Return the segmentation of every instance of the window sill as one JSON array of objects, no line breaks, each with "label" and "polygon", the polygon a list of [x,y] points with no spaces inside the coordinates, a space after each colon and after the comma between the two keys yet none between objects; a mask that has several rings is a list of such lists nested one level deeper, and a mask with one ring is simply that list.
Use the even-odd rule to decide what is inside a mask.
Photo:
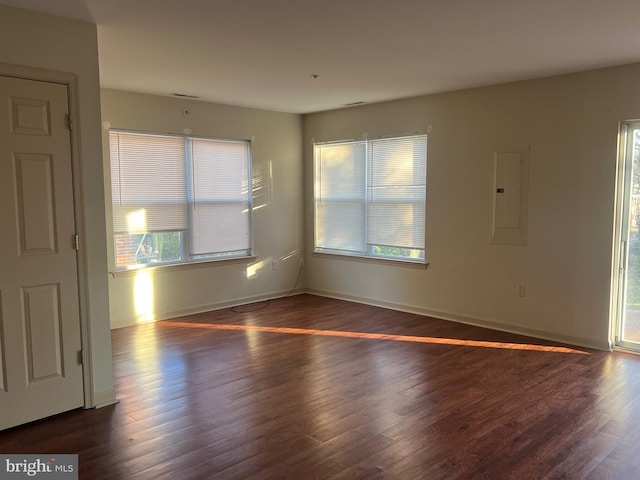
[{"label": "window sill", "polygon": [[256,260],[258,257],[254,255],[238,257],[214,259],[210,259],[199,261],[180,263],[173,263],[160,265],[142,264],[133,268],[122,270],[116,270],[109,272],[113,278],[135,275],[139,272],[154,272],[158,273],[197,268],[211,267],[217,265],[224,264],[224,265],[240,263],[250,263]]},{"label": "window sill", "polygon": [[312,255],[319,257],[331,258],[335,259],[353,261],[365,263],[371,263],[384,265],[404,267],[420,269],[426,269],[429,263],[428,261],[423,262],[421,261],[409,261],[391,258],[387,258],[370,256],[358,256],[333,252],[314,251]]}]

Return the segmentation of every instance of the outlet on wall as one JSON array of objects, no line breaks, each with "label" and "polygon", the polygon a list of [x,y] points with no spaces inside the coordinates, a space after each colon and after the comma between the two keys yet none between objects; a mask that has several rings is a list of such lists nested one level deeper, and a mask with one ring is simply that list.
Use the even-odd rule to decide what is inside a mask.
[{"label": "outlet on wall", "polygon": [[518,284],[516,287],[516,292],[517,296],[521,297],[525,297],[526,295],[526,285],[524,284]]},{"label": "outlet on wall", "polygon": [[272,260],[272,270],[278,270],[279,265],[278,260]]}]

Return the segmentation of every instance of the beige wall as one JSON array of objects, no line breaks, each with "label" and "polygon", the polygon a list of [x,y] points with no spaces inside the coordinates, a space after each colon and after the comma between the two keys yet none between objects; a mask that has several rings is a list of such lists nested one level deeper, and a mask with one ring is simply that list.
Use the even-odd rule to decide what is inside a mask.
[{"label": "beige wall", "polygon": [[[117,128],[182,133],[186,127],[198,135],[256,139],[253,144],[253,173],[263,187],[256,192],[254,217],[255,275],[247,275],[247,262],[224,262],[206,266],[159,270],[152,273],[154,315],[158,318],[283,295],[295,285],[300,257],[306,250],[305,285],[308,291],[606,348],[609,337],[609,307],[617,128],[619,120],[640,118],[640,64],[571,75],[371,105],[304,116],[304,138],[301,116],[108,90],[102,91],[102,120]],[[350,260],[313,254],[312,142],[424,131],[430,127],[427,236],[428,269]],[[89,292],[88,311],[92,348],[93,392],[99,403],[113,399],[109,314],[113,325],[136,323],[135,275],[107,276],[113,262],[105,253],[112,250],[109,218],[104,215],[103,171],[108,169],[108,156],[101,156],[100,111],[96,26],[0,6],[0,63],[70,72],[78,76],[80,163],[86,243],[86,273]],[[489,245],[490,168],[492,151],[530,150],[528,242],[527,246]],[[516,283],[526,283],[527,297],[515,296]],[[193,114],[186,119],[180,112],[187,105]],[[274,258],[281,262],[278,271],[270,268]]]},{"label": "beige wall", "polygon": [[[186,100],[105,89],[102,93],[102,105],[105,175],[109,190],[109,166],[107,132],[109,127],[153,132],[180,133],[227,138],[252,139],[252,170],[254,181],[253,237],[256,259],[249,261],[225,261],[186,267],[168,267],[152,270],[147,278],[137,273],[119,273],[110,277],[110,305],[112,326],[121,326],[143,321],[149,317],[144,303],[149,301],[149,289],[139,287],[145,283],[151,286],[151,318],[159,319],[285,295],[293,288],[297,280],[303,243],[302,170],[301,152],[302,122],[300,115],[279,113]],[[110,269],[113,270],[113,244],[109,233]],[[272,260],[279,261],[279,269],[272,270]],[[188,108],[191,113],[188,117],[182,115],[182,108]],[[136,307],[136,301],[142,302],[144,308]]]},{"label": "beige wall", "polygon": [[80,165],[82,198],[76,199],[84,213],[84,253],[88,294],[88,309],[86,313],[90,330],[93,382],[92,389],[95,402],[99,404],[108,403],[114,399],[109,321],[104,202],[101,151],[100,109],[97,34],[95,25],[35,13],[17,9],[0,6],[0,63],[72,73],[78,77],[79,112],[76,121],[76,130],[79,140]]},{"label": "beige wall", "polygon": [[[385,135],[431,130],[428,147],[427,254],[429,265],[425,270],[307,253],[306,286],[309,291],[520,332],[603,348],[608,348],[612,242],[618,121],[640,117],[640,64],[616,68],[371,105],[305,116],[304,132],[306,251],[313,252],[312,142]],[[528,242],[526,246],[493,245],[489,240],[492,151],[529,150]],[[516,284],[526,283],[526,298],[516,297]]]},{"label": "beige wall", "polygon": [[[103,90],[103,121],[116,128],[182,133],[186,127],[198,135],[256,139],[253,145],[253,172],[263,187],[256,192],[254,218],[255,274],[249,277],[246,262],[226,262],[205,266],[158,270],[152,274],[153,310],[156,319],[281,295],[289,291],[296,281],[300,255],[306,251],[304,287],[313,292],[606,348],[609,337],[609,308],[617,127],[619,120],[640,118],[640,64],[590,72],[370,105],[304,116],[304,137],[301,116],[116,91]],[[425,131],[430,127],[426,269],[351,260],[313,254],[312,142]],[[100,158],[100,119],[96,29],[91,25],[0,6],[0,62],[76,73],[79,78],[80,142],[89,301],[95,392],[103,399],[112,394],[112,378],[108,329],[109,307],[113,326],[134,323],[139,319],[135,305],[136,275],[106,276],[112,266],[110,232],[105,232],[103,172],[108,170],[108,157]],[[490,175],[492,151],[530,150],[528,245],[522,247],[489,244]],[[526,283],[527,297],[516,297],[515,285]],[[193,112],[187,119],[180,114],[186,105]],[[281,261],[279,270],[270,269],[273,258]]]}]

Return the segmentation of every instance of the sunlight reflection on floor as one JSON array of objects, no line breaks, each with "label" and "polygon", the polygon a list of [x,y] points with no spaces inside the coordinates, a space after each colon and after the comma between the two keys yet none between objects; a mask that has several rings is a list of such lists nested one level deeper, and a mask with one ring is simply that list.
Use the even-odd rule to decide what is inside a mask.
[{"label": "sunlight reflection on floor", "polygon": [[432,337],[413,336],[345,331],[321,330],[300,328],[223,324],[210,324],[168,321],[161,321],[159,325],[173,326],[219,330],[278,333],[304,335],[312,335],[368,339],[423,343],[459,346],[479,347],[501,349],[580,354],[585,355],[589,353],[587,352],[567,347],[512,343]]}]

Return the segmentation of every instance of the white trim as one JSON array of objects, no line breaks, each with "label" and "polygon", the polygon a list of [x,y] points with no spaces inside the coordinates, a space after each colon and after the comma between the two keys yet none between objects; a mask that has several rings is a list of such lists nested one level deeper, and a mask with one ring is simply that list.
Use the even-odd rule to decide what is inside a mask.
[{"label": "white trim", "polygon": [[614,200],[614,218],[612,234],[612,251],[610,297],[609,332],[610,342],[615,346],[619,325],[618,317],[621,313],[621,298],[620,279],[622,228],[622,216],[624,208],[624,172],[625,162],[623,161],[625,148],[625,139],[626,135],[621,134],[626,130],[626,122],[619,122],[618,129],[618,138],[616,156],[616,165]]},{"label": "white trim", "polygon": [[95,405],[95,395],[93,391],[93,378],[92,351],[90,329],[91,323],[89,318],[90,314],[88,288],[88,274],[86,254],[86,226],[84,220],[84,199],[82,183],[82,163],[80,144],[80,128],[78,76],[74,74],[44,69],[0,63],[0,75],[11,77],[66,85],[67,89],[70,115],[74,118],[74,127],[70,132],[74,203],[74,210],[76,230],[80,237],[77,258],[79,309],[82,348],[86,353],[86,360],[83,366],[83,383],[85,408],[89,408]]},{"label": "white trim", "polygon": [[629,204],[631,200],[631,195],[626,189],[631,186],[631,178],[633,166],[633,161],[628,161],[630,142],[629,130],[640,125],[640,120],[628,120],[619,122],[616,164],[615,201],[612,250],[612,262],[610,296],[610,309],[609,324],[610,338],[613,345],[627,351],[631,350],[622,339],[622,326],[626,300],[627,269],[628,239],[629,230],[628,219],[624,217],[629,210]]},{"label": "white trim", "polygon": [[95,403],[94,408],[101,408],[119,403],[119,401],[116,397],[116,391],[112,389],[107,391],[97,392],[94,396]]},{"label": "white trim", "polygon": [[426,269],[429,264],[429,262],[423,259],[416,261],[393,257],[373,256],[364,256],[341,253],[334,251],[313,251],[311,255],[320,256],[337,260],[341,260],[354,261],[368,263],[376,263],[388,265],[417,268],[422,269]]},{"label": "white trim", "polygon": [[622,346],[618,345],[613,346],[613,351],[629,354],[636,355],[640,355],[640,351],[638,349],[626,348]]},{"label": "white trim", "polygon": [[222,264],[243,263],[249,265],[253,263],[258,259],[258,255],[251,255],[239,257],[223,257],[190,262],[157,264],[141,264],[135,268],[116,270],[109,272],[112,277],[130,276],[135,275],[141,271],[157,273],[163,273],[178,270],[198,268],[206,267],[210,267]]},{"label": "white trim", "polygon": [[308,288],[305,293],[370,305],[408,313],[416,314],[464,324],[546,340],[598,350],[611,351],[612,347],[609,341],[598,342],[591,339],[570,336],[523,327],[510,325],[490,319],[469,316],[457,313],[441,310],[433,310],[411,305],[406,305],[393,302],[387,302],[367,297],[353,296],[331,291]]}]

